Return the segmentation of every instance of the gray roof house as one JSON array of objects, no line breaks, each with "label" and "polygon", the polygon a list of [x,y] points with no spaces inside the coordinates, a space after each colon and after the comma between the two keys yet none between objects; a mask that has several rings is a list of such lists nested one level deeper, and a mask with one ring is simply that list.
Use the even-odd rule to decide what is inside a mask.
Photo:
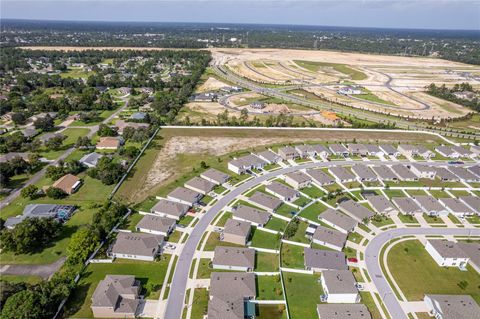
[{"label": "gray roof house", "polygon": [[459,199],[463,202],[470,208],[475,212],[478,214],[480,214],[480,197],[469,195],[467,196],[460,196]]},{"label": "gray roof house", "polygon": [[188,205],[177,202],[164,199],[161,199],[151,210],[152,213],[177,220],[184,216],[188,210],[190,206]]},{"label": "gray roof house", "polygon": [[447,146],[439,146],[435,147],[435,149],[439,154],[445,157],[452,158],[459,158],[460,156],[460,154],[452,149],[451,147]]},{"label": "gray roof house", "polygon": [[341,202],[338,205],[339,209],[343,211],[353,218],[359,222],[361,222],[366,218],[370,218],[372,217],[376,214],[364,206],[354,201],[349,199]]},{"label": "gray roof house", "polygon": [[413,196],[412,198],[416,201],[426,214],[433,216],[442,215],[448,215],[448,210],[440,204],[438,200],[431,196],[425,195],[421,195],[419,196]]},{"label": "gray roof house", "polygon": [[392,201],[398,208],[400,212],[406,215],[422,214],[423,212],[422,208],[419,206],[415,200],[409,197],[394,197],[393,196]]},{"label": "gray roof house", "polygon": [[303,145],[296,145],[295,148],[300,156],[303,157],[316,157],[317,155],[316,151],[315,150],[312,146],[313,145],[305,144]]},{"label": "gray roof house", "polygon": [[246,248],[232,247],[217,246],[215,249],[212,264],[213,269],[233,270],[238,271],[252,271],[255,266],[255,249]]},{"label": "gray roof house", "polygon": [[256,156],[252,154],[250,154],[235,159],[228,162],[228,169],[232,171],[237,174],[242,174],[249,170],[254,169],[260,169],[264,167],[268,163],[259,157]]},{"label": "gray roof house", "polygon": [[349,144],[348,143],[347,148],[350,154],[358,156],[366,156],[368,155],[368,151],[364,144]]},{"label": "gray roof house", "polygon": [[150,261],[155,261],[156,256],[160,254],[160,248],[164,241],[164,236],[144,233],[119,232],[115,240],[108,250],[107,255],[113,258],[120,258]]},{"label": "gray roof house", "polygon": [[327,250],[313,249],[305,246],[304,251],[304,265],[307,270],[311,270],[315,272],[320,272],[326,270],[347,270],[346,258],[344,253],[342,252]]},{"label": "gray roof house", "polygon": [[82,164],[90,168],[95,167],[96,167],[99,160],[104,155],[94,152],[93,152],[83,156],[79,161]]},{"label": "gray roof house", "polygon": [[285,174],[285,182],[296,189],[302,189],[302,188],[310,186],[312,179],[310,176],[300,171],[297,171]]},{"label": "gray roof house", "polygon": [[420,178],[425,178],[434,179],[436,175],[436,169],[430,166],[418,164],[415,163],[410,166],[411,171]]},{"label": "gray roof house", "polygon": [[331,151],[326,147],[323,145],[319,144],[315,144],[311,146],[317,155],[318,156],[326,158],[327,157],[330,155],[331,155]]},{"label": "gray roof house", "polygon": [[147,214],[137,223],[135,227],[137,231],[159,235],[168,236],[174,229],[176,224],[176,220],[169,218],[155,215]]},{"label": "gray roof house", "polygon": [[453,145],[455,146],[451,146],[452,150],[456,152],[461,156],[459,157],[470,157],[474,156],[474,154],[473,152],[468,150],[463,147],[458,145]]},{"label": "gray roof house", "polygon": [[282,159],[279,155],[269,150],[267,150],[257,153],[257,156],[267,162],[267,163],[272,164],[280,162]]},{"label": "gray roof house", "polygon": [[343,183],[344,182],[352,182],[356,179],[354,174],[344,167],[337,166],[333,166],[328,168],[329,172],[334,176],[336,180]]},{"label": "gray roof house", "polygon": [[270,220],[271,215],[267,212],[260,210],[254,208],[249,206],[243,205],[238,205],[233,211],[233,219],[250,222],[253,226],[262,227]]},{"label": "gray roof house", "polygon": [[480,182],[480,177],[474,174],[468,170],[462,167],[456,166],[452,166],[448,168],[452,173],[456,175],[460,180],[467,182]]},{"label": "gray roof house", "polygon": [[216,184],[200,177],[194,177],[188,181],[184,184],[185,188],[187,188],[193,191],[201,194],[206,195],[211,191],[212,191]]},{"label": "gray roof house", "polygon": [[418,176],[413,173],[406,165],[400,164],[395,164],[391,166],[392,171],[397,174],[398,177],[399,175],[399,180],[404,181],[416,181],[418,180]]},{"label": "gray roof house", "polygon": [[363,304],[317,304],[317,312],[319,319],[372,319],[371,315],[367,307]]},{"label": "gray roof house", "polygon": [[347,156],[349,155],[349,151],[344,145],[340,144],[331,144],[330,143],[329,148],[332,153],[333,154],[339,156]]},{"label": "gray roof house", "polygon": [[394,214],[398,213],[398,211],[395,207],[385,196],[381,195],[364,195],[368,202],[373,208],[377,213],[387,215]]},{"label": "gray roof house", "polygon": [[367,165],[361,164],[356,164],[351,167],[351,169],[356,176],[357,176],[359,181],[377,181],[377,176]]},{"label": "gray roof house", "polygon": [[168,194],[167,197],[169,200],[178,202],[187,205],[192,206],[196,203],[199,202],[202,197],[203,197],[201,193],[182,187],[177,187],[177,188]]},{"label": "gray roof house", "polygon": [[287,160],[296,159],[300,157],[300,155],[297,150],[293,147],[289,146],[287,146],[280,148],[278,151],[279,156],[284,160]]},{"label": "gray roof house", "polygon": [[372,144],[365,144],[364,146],[367,151],[367,155],[371,156],[375,156],[379,157],[384,155],[384,153],[380,148],[379,146]]},{"label": "gray roof house", "polygon": [[461,179],[459,177],[451,172],[445,168],[441,167],[437,167],[435,168],[436,172],[436,175],[440,180],[448,182],[453,182],[458,181]]},{"label": "gray roof house", "polygon": [[480,319],[480,307],[470,295],[425,295],[424,301],[430,314],[432,314],[435,318],[446,319]]},{"label": "gray roof house", "polygon": [[201,174],[200,177],[204,179],[217,185],[220,185],[227,182],[231,176],[227,174],[213,168],[211,168]]},{"label": "gray roof house", "polygon": [[379,147],[383,152],[385,154],[390,156],[397,157],[400,155],[400,152],[394,147],[390,144],[380,144]]},{"label": "gray roof house", "polygon": [[387,166],[383,165],[381,166],[375,166],[372,168],[374,172],[378,175],[380,180],[385,181],[394,181],[398,180],[398,176]]},{"label": "gray roof house", "polygon": [[64,221],[68,220],[75,211],[77,207],[70,205],[46,204],[28,204],[24,209],[22,215],[7,218],[4,224],[4,227],[11,229],[21,222],[27,218],[53,218],[63,222]]},{"label": "gray roof house", "polygon": [[438,198],[439,202],[443,205],[453,214],[457,216],[461,216],[462,217],[472,215],[475,213],[473,209],[469,207],[463,202],[459,199],[455,198]]},{"label": "gray roof house", "polygon": [[270,212],[274,212],[283,202],[279,199],[270,195],[266,194],[262,192],[256,191],[249,199],[249,201],[258,206]]},{"label": "gray roof house", "polygon": [[222,241],[228,242],[240,245],[246,245],[247,242],[250,236],[251,227],[251,223],[243,221],[232,219],[228,219],[225,224],[224,229],[220,237]]},{"label": "gray roof house", "polygon": [[141,284],[139,280],[136,280],[134,276],[124,275],[106,275],[105,279],[99,282],[91,298],[91,309],[95,318],[136,318],[138,314],[138,307],[140,303],[139,294],[141,290]]},{"label": "gray roof house", "polygon": [[346,243],[347,238],[347,234],[341,232],[336,230],[321,226],[318,226],[312,236],[312,241],[317,244],[336,250],[341,251]]},{"label": "gray roof house", "polygon": [[50,139],[61,136],[65,136],[63,134],[55,133],[45,133],[38,138],[40,142],[45,143],[49,141]]},{"label": "gray roof house", "polygon": [[470,242],[459,242],[458,241],[457,246],[464,251],[469,258],[469,263],[476,271],[480,273],[480,241],[477,240],[477,241],[469,243]]},{"label": "gray roof house", "polygon": [[327,303],[357,303],[360,299],[355,279],[351,271],[347,270],[327,270],[322,272],[321,280],[323,289],[325,294],[327,298]]},{"label": "gray roof house", "polygon": [[0,163],[2,163],[10,161],[16,158],[20,158],[26,161],[28,161],[28,158],[30,154],[25,152],[8,152],[10,153],[0,155]]},{"label": "gray roof house", "polygon": [[480,177],[480,165],[473,165],[475,166],[471,166],[466,169],[475,175]]},{"label": "gray roof house", "polygon": [[321,186],[328,185],[335,183],[335,179],[323,171],[319,169],[308,169],[307,168],[306,173],[311,176],[313,181],[317,184]]},{"label": "gray roof house", "polygon": [[324,223],[344,233],[348,233],[352,231],[359,223],[354,219],[336,210],[328,208],[318,216],[318,219]]},{"label": "gray roof house", "polygon": [[275,196],[283,200],[284,201],[289,201],[287,202],[295,201],[299,196],[299,195],[298,191],[279,182],[275,181],[274,181],[267,185],[266,184],[265,190]]}]

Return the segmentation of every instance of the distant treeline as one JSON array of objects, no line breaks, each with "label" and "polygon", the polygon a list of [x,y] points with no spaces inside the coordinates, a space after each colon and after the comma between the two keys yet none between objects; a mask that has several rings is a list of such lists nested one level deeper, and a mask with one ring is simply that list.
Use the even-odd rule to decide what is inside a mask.
[{"label": "distant treeline", "polygon": [[[446,87],[444,83],[442,86],[438,86],[433,83],[427,87],[427,93],[433,96],[444,99],[457,104],[462,105],[471,109],[475,111],[480,112],[480,101],[478,97],[480,94],[479,92],[474,90],[472,86],[468,83],[456,84],[451,88]],[[456,96],[453,92],[471,92],[474,96],[471,98],[461,98]]]},{"label": "distant treeline", "polygon": [[37,21],[3,20],[0,41],[3,46],[39,45],[76,46],[133,46],[187,48],[220,47],[282,48],[320,49],[395,55],[418,56],[438,56],[445,59],[472,64],[480,64],[480,31],[415,30],[331,27],[265,25],[158,23],[122,23]]}]

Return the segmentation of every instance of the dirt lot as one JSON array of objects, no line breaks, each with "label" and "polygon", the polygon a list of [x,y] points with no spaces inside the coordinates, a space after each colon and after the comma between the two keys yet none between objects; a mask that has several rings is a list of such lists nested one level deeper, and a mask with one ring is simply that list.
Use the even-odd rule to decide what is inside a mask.
[{"label": "dirt lot", "polygon": [[209,77],[203,84],[198,87],[197,92],[205,92],[218,90],[225,87],[228,87],[229,85],[213,77]]}]

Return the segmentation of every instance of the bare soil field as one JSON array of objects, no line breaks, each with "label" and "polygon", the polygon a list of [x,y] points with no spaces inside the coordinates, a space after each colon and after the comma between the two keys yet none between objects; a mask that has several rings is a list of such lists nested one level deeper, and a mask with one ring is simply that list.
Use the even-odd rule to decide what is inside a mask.
[{"label": "bare soil field", "polygon": [[229,85],[213,77],[209,77],[202,85],[200,85],[196,91],[200,93],[202,92],[206,92],[216,90],[218,90],[225,87],[228,87]]}]

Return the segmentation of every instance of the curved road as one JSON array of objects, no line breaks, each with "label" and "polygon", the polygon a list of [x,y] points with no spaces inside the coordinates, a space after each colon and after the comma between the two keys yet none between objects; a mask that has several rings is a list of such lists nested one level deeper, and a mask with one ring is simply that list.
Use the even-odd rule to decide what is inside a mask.
[{"label": "curved road", "polygon": [[[242,184],[217,201],[200,219],[193,229],[186,242],[179,257],[170,287],[170,291],[166,306],[164,318],[181,318],[184,305],[186,287],[193,258],[197,247],[201,239],[207,228],[217,215],[223,209],[238,196],[262,182],[281,175],[302,169],[314,168],[353,164],[355,162],[349,161],[333,161],[331,162],[311,162],[279,169],[254,178]],[[368,163],[380,165],[392,164],[389,162],[375,161],[368,161]],[[443,162],[429,162],[428,164],[434,166],[440,166],[447,165]],[[397,163],[408,163],[408,161],[398,161]],[[447,230],[438,228],[438,231]]]},{"label": "curved road", "polygon": [[379,292],[380,297],[388,311],[392,319],[408,319],[407,315],[403,310],[400,304],[382,271],[380,263],[380,253],[383,246],[392,239],[403,236],[414,235],[449,235],[472,236],[480,236],[480,228],[396,228],[398,229],[387,230],[375,236],[367,245],[365,253],[365,263],[369,275]]}]

